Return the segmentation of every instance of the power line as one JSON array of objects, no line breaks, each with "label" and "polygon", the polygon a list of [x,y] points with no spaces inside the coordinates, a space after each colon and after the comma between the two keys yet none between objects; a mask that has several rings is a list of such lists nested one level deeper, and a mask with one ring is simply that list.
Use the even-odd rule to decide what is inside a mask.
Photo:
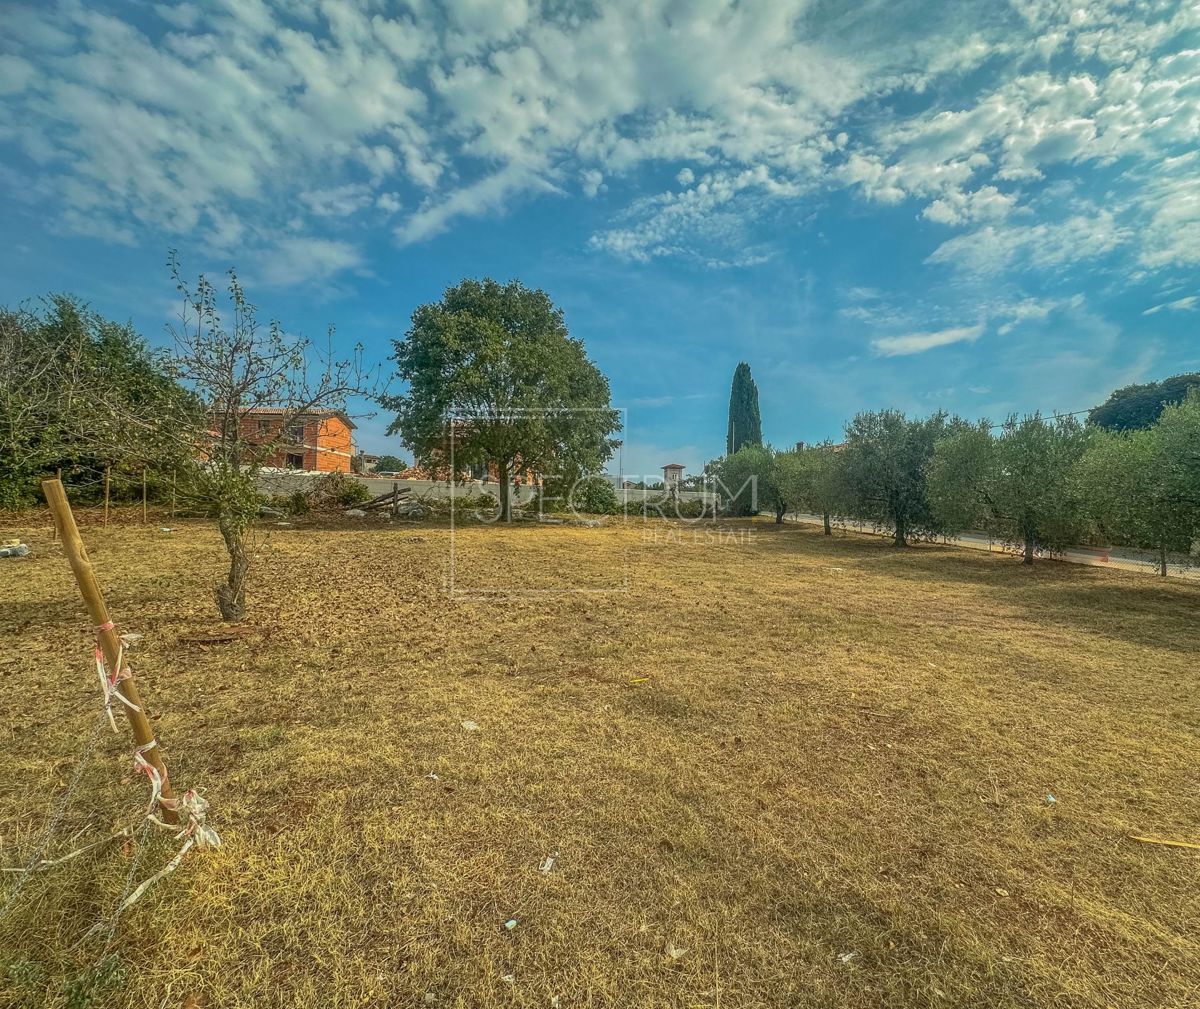
[{"label": "power line", "polygon": [[[1068,412],[1056,412],[1049,415],[1050,419],[1059,419],[1065,417],[1086,415],[1092,413],[1092,408]],[[1008,422],[1003,422],[989,425],[989,430],[993,430],[1004,427]]]}]

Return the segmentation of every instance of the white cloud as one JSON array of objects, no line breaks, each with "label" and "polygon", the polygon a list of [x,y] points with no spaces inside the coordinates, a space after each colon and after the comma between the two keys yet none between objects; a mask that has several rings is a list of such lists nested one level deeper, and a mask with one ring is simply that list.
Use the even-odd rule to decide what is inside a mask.
[{"label": "white cloud", "polygon": [[946,265],[962,272],[984,275],[1000,273],[1010,268],[1025,270],[1050,270],[1105,255],[1131,239],[1130,230],[1119,224],[1110,211],[1098,210],[1089,215],[1079,214],[1065,220],[1032,225],[988,226],[950,239],[943,243],[928,257],[927,262]]},{"label": "white cloud", "polygon": [[1164,161],[1159,176],[1145,183],[1140,193],[1140,209],[1148,219],[1144,226],[1140,261],[1149,268],[1178,267],[1195,267],[1200,261],[1200,154],[1194,152]]},{"label": "white cloud", "polygon": [[582,172],[582,187],[584,194],[590,198],[595,197],[602,188],[604,179],[603,173],[594,169],[590,169]]},{"label": "white cloud", "polygon": [[257,279],[267,286],[288,287],[318,282],[345,270],[361,267],[361,255],[353,246],[345,242],[309,237],[289,237],[281,240],[258,256]]},{"label": "white cloud", "polygon": [[974,326],[953,328],[932,332],[917,332],[904,335],[878,338],[872,341],[871,347],[882,356],[901,356],[917,354],[933,349],[964,342],[974,343],[984,331],[983,323]]},{"label": "white cloud", "polygon": [[403,202],[397,193],[385,192],[380,194],[376,197],[375,204],[380,210],[389,215],[396,213],[403,207]]},{"label": "white cloud", "polygon": [[624,259],[642,263],[664,256],[684,255],[715,268],[756,265],[768,259],[771,253],[747,239],[747,226],[763,203],[781,195],[795,196],[800,193],[797,184],[773,177],[764,165],[737,173],[719,172],[706,174],[693,187],[682,192],[670,192],[636,201],[616,227],[593,235],[589,244]]},{"label": "white cloud", "polygon": [[14,94],[25,89],[34,74],[34,68],[29,62],[14,55],[0,54],[0,95]]},{"label": "white cloud", "polygon": [[1017,199],[1016,195],[1003,193],[994,186],[989,185],[969,193],[955,190],[947,192],[944,196],[936,200],[924,209],[923,216],[938,223],[956,225],[995,220],[1005,217],[1013,208]]},{"label": "white cloud", "polygon": [[308,206],[312,213],[319,217],[347,217],[372,203],[372,188],[364,184],[348,184],[328,189],[307,191],[300,194],[300,199]]},{"label": "white cloud", "polygon": [[454,191],[445,199],[428,201],[395,231],[398,242],[406,245],[432,237],[444,231],[453,219],[462,215],[475,216],[488,211],[501,211],[512,198],[526,191],[537,189],[546,192],[557,191],[553,185],[536,175],[527,173],[524,166],[509,166],[468,186]]},{"label": "white cloud", "polygon": [[1189,311],[1196,310],[1200,303],[1200,299],[1196,296],[1185,296],[1185,297],[1157,305],[1145,310],[1141,314],[1144,316],[1154,315],[1162,311]]},{"label": "white cloud", "polygon": [[[883,206],[918,200],[925,219],[970,232],[947,240],[930,261],[960,260],[969,271],[1056,266],[1077,239],[1085,258],[1126,245],[1148,271],[1200,263],[1200,176],[1186,160],[1200,131],[1200,52],[1182,43],[1200,23],[1200,5],[1067,4],[1021,0],[1015,15],[986,3],[955,5],[935,17],[873,8],[835,16],[807,0],[754,4],[715,0],[680,8],[675,0],[594,5],[539,5],[526,0],[464,0],[440,6],[409,0],[383,15],[376,4],[327,3],[302,9],[282,0],[211,5],[157,3],[153,32],[77,3],[19,8],[6,18],[11,52],[0,45],[0,137],[32,159],[59,226],[130,236],[164,232],[226,249],[237,219],[247,248],[265,248],[293,222],[304,234],[351,215],[403,215],[394,231],[402,244],[428,239],[464,217],[501,213],[530,194],[614,191],[649,164],[680,189],[640,195],[590,242],[590,248],[633,260],[679,255],[717,266],[758,261],[767,255],[751,225],[771,209],[842,187]],[[1138,182],[1131,207],[1115,198],[1096,222],[1037,202],[1037,183],[1049,174],[1088,170]]]}]

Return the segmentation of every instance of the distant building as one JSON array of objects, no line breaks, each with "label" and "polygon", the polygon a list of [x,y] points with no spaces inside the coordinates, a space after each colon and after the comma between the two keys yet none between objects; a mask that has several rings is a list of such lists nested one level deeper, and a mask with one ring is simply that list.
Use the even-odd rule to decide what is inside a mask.
[{"label": "distant building", "polygon": [[670,494],[676,494],[681,488],[685,466],[677,463],[670,463],[662,466],[663,474],[663,486]]},{"label": "distant building", "polygon": [[[247,442],[254,444],[269,441],[279,441],[278,449],[264,460],[264,466],[315,472],[351,472],[354,455],[353,432],[356,425],[341,411],[317,411],[296,415],[282,408],[261,407],[247,411],[240,420],[240,436]],[[291,418],[281,438],[281,426],[290,414]]]},{"label": "distant building", "polygon": [[[401,479],[442,481],[450,478],[448,462],[452,452],[452,439],[448,439],[443,445],[431,451],[428,466],[416,464],[401,474]],[[457,472],[453,474],[453,479],[458,482],[473,480],[485,484],[499,482],[499,468],[494,463],[476,462],[465,465],[456,459]],[[519,456],[512,465],[509,477],[511,484],[531,486],[543,484],[541,476],[523,464]],[[471,421],[459,418],[453,421],[453,432],[467,433]]]}]

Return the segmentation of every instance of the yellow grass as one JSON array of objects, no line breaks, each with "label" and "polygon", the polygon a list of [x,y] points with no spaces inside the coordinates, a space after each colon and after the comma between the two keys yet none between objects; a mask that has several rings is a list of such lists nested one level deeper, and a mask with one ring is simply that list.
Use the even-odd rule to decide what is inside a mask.
[{"label": "yellow grass", "polygon": [[[616,588],[614,592],[447,597],[447,527],[280,529],[258,559],[247,638],[205,648],[182,639],[217,626],[210,591],[223,563],[217,535],[208,527],[83,529],[119,628],[145,634],[135,661],[176,784],[205,787],[225,847],[191,857],[121,920],[108,962],[88,928],[107,918],[126,881],[132,851],[113,846],[35,878],[0,931],[0,1004],[152,1006],[461,1007],[1186,1006],[1200,1001],[1200,851],[1132,842],[1129,834],[1200,842],[1199,586],[1049,563],[1026,571],[1010,559],[930,546],[898,552],[879,541],[756,523],[716,535],[636,522],[628,526],[467,528],[456,533],[455,587]],[[68,778],[98,710],[87,623],[63,556],[39,517],[29,561],[0,560],[3,708],[0,862],[19,865]],[[107,734],[66,815],[53,855],[136,821],[146,782],[131,775],[127,739]],[[139,879],[168,860],[173,843],[157,836],[144,856]]]}]

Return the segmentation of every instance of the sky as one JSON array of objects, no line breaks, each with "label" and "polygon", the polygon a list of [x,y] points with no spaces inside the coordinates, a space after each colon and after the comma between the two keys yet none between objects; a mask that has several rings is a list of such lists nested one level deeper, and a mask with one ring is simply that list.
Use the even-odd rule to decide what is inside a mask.
[{"label": "sky", "polygon": [[[189,276],[235,267],[261,311],[293,332],[320,337],[331,322],[344,349],[358,342],[383,369],[413,310],[464,277],[515,278],[547,292],[611,383],[614,405],[628,411],[620,466],[625,474],[655,474],[668,461],[696,470],[723,451],[730,380],[738,360],[748,361],[759,387],[764,437],[777,446],[835,437],[855,411],[893,406],[916,415],[943,409],[972,418],[1088,409],[1121,385],[1200,368],[1200,3],[1027,0],[941,3],[691,0],[377,2],[47,3],[5,5],[0,63],[0,304],[69,291],[163,345],[178,306],[165,262],[173,248]],[[380,413],[359,418],[359,446],[374,453],[401,449]]]}]

